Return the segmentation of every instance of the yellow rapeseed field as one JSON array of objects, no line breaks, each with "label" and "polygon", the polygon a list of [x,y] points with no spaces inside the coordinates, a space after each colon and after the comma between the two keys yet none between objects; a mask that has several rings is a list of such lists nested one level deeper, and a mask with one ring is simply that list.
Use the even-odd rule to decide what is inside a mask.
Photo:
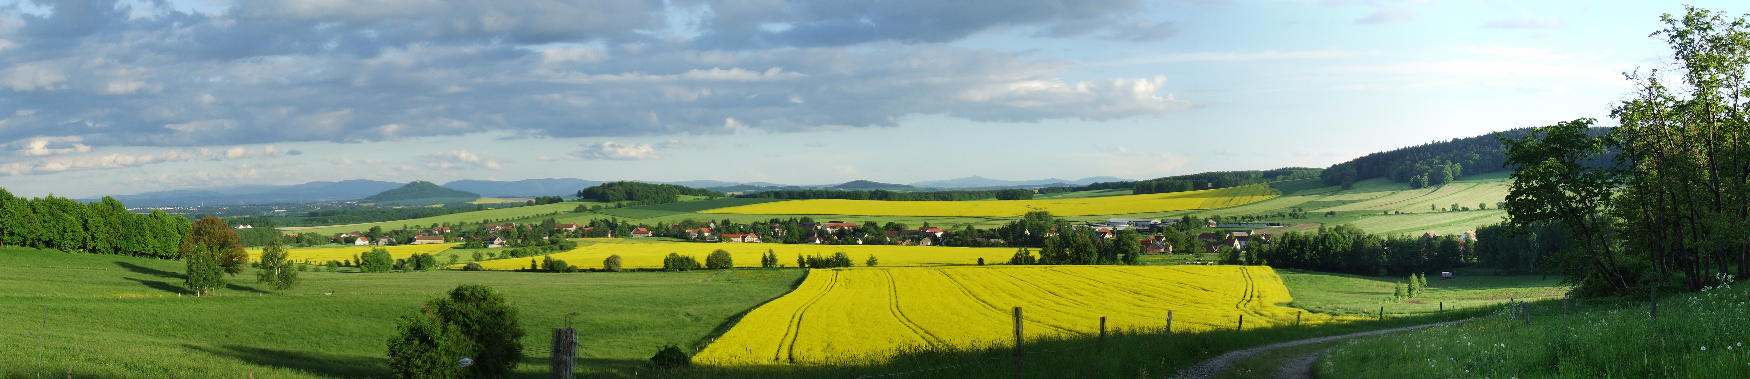
[{"label": "yellow rapeseed field", "polygon": [[[1288,292],[1272,268],[1244,266],[1003,266],[814,269],[797,289],[754,310],[693,358],[696,363],[720,366],[791,364],[873,363],[887,359],[898,350],[910,348],[968,349],[1012,342],[1012,307],[1023,307],[1025,338],[1089,336],[1098,332],[1098,317],[1108,317],[1108,328],[1159,331],[1169,310],[1174,311],[1174,333],[1235,328],[1238,317],[1245,315],[1245,329],[1291,324],[1300,310],[1276,305],[1292,301]],[[1331,322],[1335,317],[1307,312],[1302,323]]]},{"label": "yellow rapeseed field", "polygon": [[1231,207],[1271,199],[1280,194],[1266,184],[1251,185],[1216,189],[1169,193],[1065,199],[964,201],[896,201],[821,199],[781,201],[705,210],[700,213],[739,214],[810,214],[833,215],[1014,217],[1031,211],[1042,210],[1059,216],[1104,215]]},{"label": "yellow rapeseed field", "polygon": [[[547,255],[552,258],[580,268],[601,268],[605,258],[616,254],[621,256],[623,268],[662,268],[662,258],[671,253],[690,255],[702,262],[714,250],[721,249],[731,252],[735,267],[759,267],[760,257],[770,249],[776,252],[782,265],[795,268],[797,255],[815,255],[830,256],[837,252],[846,252],[857,265],[863,265],[870,255],[877,257],[881,266],[974,265],[981,256],[989,263],[1005,262],[1016,253],[1014,248],[986,248],[876,245],[820,245],[737,243],[650,242],[622,239],[582,239],[578,249]],[[512,258],[479,262],[483,267],[490,270],[511,270],[529,267],[530,258]]]},{"label": "yellow rapeseed field", "polygon": [[[293,262],[313,264],[320,264],[331,260],[338,261],[350,260],[361,254],[379,246],[349,246],[302,248],[295,248],[289,249],[289,260]],[[403,245],[382,247],[390,252],[395,259],[403,259],[415,254],[427,253],[425,254],[436,253],[460,245],[455,243],[441,244]],[[261,248],[251,248],[246,250],[251,261],[259,260]]]}]

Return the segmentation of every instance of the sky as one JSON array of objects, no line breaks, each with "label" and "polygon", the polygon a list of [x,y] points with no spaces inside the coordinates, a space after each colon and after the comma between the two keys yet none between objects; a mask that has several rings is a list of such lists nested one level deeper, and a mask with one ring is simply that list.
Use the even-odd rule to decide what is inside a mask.
[{"label": "sky", "polygon": [[[1634,89],[1622,73],[1670,66],[1669,50],[1654,36],[1661,14],[1683,12],[1682,3],[1661,1],[1121,0],[888,1],[494,0],[0,0],[0,186],[17,195],[85,197],[164,190],[360,179],[445,182],[462,179],[712,180],[822,185],[860,179],[900,183],[974,176],[1004,179],[1115,177],[1142,179],[1207,171],[1327,166],[1375,151],[1587,117],[1609,124],[1609,109]],[[1718,1],[1687,3],[1736,15],[1750,7]]]}]

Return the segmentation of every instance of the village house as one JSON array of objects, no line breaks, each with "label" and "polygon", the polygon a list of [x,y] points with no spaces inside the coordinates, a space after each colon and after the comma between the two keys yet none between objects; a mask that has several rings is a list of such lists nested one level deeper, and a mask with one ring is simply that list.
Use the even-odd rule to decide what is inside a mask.
[{"label": "village house", "polygon": [[425,244],[440,244],[446,242],[444,237],[440,235],[427,235],[423,236],[418,236],[414,237],[412,244],[418,245]]},{"label": "village house", "polygon": [[441,226],[439,227],[435,227],[429,230],[429,233],[435,235],[441,235],[450,233],[453,230],[449,227],[445,226]]},{"label": "village house", "polygon": [[1096,235],[1100,236],[1101,238],[1110,240],[1115,238],[1116,233],[1113,229],[1105,228],[1096,229]]},{"label": "village house", "polygon": [[758,235],[750,233],[746,234],[729,234],[727,233],[722,235],[722,241],[728,243],[761,243]]},{"label": "village house", "polygon": [[579,224],[575,223],[566,223],[562,224],[558,224],[555,226],[556,230],[563,230],[569,232],[576,232],[579,228]]},{"label": "village house", "polygon": [[1170,254],[1174,251],[1171,243],[1167,242],[1164,236],[1149,236],[1139,240],[1145,254]]},{"label": "village house", "polygon": [[918,232],[926,234],[936,238],[942,238],[944,234],[944,230],[939,227],[933,227],[925,226],[919,228]]},{"label": "village house", "polygon": [[242,225],[237,225],[233,228],[241,230],[246,229],[253,229],[253,226],[248,224],[240,224]]},{"label": "village house", "polygon": [[354,246],[367,246],[371,244],[371,240],[368,237],[360,236],[354,240]]},{"label": "village house", "polygon": [[502,248],[506,246],[507,242],[503,237],[495,237],[488,241],[487,248]]},{"label": "village house", "polygon": [[635,238],[650,237],[654,234],[649,230],[645,228],[639,227],[641,228],[636,228],[631,232],[631,236]]},{"label": "village house", "polygon": [[853,222],[831,221],[824,224],[823,229],[829,232],[835,232],[842,229],[856,229],[859,225]]}]

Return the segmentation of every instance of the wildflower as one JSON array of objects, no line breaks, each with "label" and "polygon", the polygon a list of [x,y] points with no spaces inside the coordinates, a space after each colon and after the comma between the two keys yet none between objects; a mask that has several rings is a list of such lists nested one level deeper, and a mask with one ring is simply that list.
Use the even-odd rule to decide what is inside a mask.
[{"label": "wildflower", "polygon": [[1700,349],[1702,351],[1706,351],[1707,349],[1707,347],[1705,346],[1701,346]]}]

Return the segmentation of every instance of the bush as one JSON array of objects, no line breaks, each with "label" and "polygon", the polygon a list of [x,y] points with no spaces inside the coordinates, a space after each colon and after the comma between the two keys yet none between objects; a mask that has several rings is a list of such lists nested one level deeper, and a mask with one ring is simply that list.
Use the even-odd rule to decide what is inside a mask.
[{"label": "bush", "polygon": [[364,272],[386,272],[391,270],[395,266],[395,261],[387,250],[380,248],[373,248],[372,250],[363,254],[360,258],[359,269]]},{"label": "bush", "polygon": [[[443,377],[504,377],[523,359],[520,341],[524,333],[518,324],[517,311],[499,294],[482,285],[461,285],[450,291],[447,296],[429,301],[417,314],[403,317],[398,335],[389,340],[389,361],[391,369],[397,377],[412,378]],[[457,362],[465,357],[474,361],[469,367],[459,368]]]},{"label": "bush", "polygon": [[671,344],[658,351],[650,360],[653,367],[664,369],[682,367],[690,366],[690,356],[675,345]]},{"label": "bush", "polygon": [[878,260],[875,256],[871,254],[865,262],[866,266],[873,267],[873,266],[877,266],[879,261]]},{"label": "bush", "polygon": [[733,267],[733,257],[727,250],[718,249],[709,254],[706,259],[706,268],[715,270],[722,269],[728,269]]},{"label": "bush", "polygon": [[683,256],[676,253],[670,253],[663,259],[663,267],[665,271],[687,271],[697,269],[701,266],[696,259],[691,256]]},{"label": "bush", "polygon": [[574,272],[577,270],[572,266],[562,260],[552,260],[548,267],[548,271],[553,272]]},{"label": "bush", "polygon": [[485,271],[484,267],[477,262],[469,262],[461,269],[464,271]]},{"label": "bush", "polygon": [[604,271],[614,272],[622,271],[622,257],[616,254],[613,254],[604,259],[603,264]]},{"label": "bush", "polygon": [[1037,260],[1028,249],[1022,248],[1017,250],[1014,256],[1010,259],[1009,264],[1014,265],[1029,265],[1036,264]]},{"label": "bush", "polygon": [[768,249],[768,252],[762,255],[761,262],[761,268],[770,268],[777,267],[779,258],[772,249]]},{"label": "bush", "polygon": [[484,255],[481,251],[476,251],[472,253],[472,257],[474,261],[479,261],[484,260]]}]

